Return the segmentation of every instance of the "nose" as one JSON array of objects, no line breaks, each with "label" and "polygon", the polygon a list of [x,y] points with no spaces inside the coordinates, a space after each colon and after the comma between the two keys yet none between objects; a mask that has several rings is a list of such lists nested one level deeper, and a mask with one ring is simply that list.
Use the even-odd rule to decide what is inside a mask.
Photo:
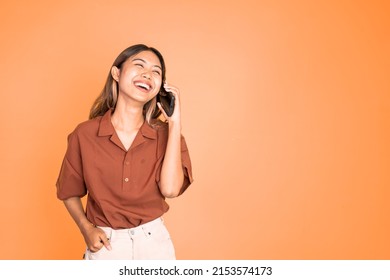
[{"label": "nose", "polygon": [[150,80],[151,78],[150,73],[148,72],[144,72],[142,75],[143,78]]}]

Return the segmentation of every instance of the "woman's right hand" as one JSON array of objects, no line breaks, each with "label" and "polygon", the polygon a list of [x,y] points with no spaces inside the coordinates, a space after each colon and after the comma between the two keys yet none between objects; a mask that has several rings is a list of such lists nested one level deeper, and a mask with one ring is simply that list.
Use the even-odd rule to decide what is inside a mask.
[{"label": "woman's right hand", "polygon": [[96,252],[100,250],[104,245],[108,250],[112,250],[111,249],[110,243],[105,233],[102,229],[96,227],[91,223],[88,220],[85,214],[82,203],[80,197],[71,197],[63,201],[68,211],[78,226],[83,236],[85,241],[88,248],[91,252]]},{"label": "woman's right hand", "polygon": [[103,230],[89,223],[89,224],[82,228],[81,232],[82,232],[85,242],[89,250],[93,253],[97,252],[98,251],[104,246],[108,249],[106,250],[111,250],[111,246],[108,238]]}]

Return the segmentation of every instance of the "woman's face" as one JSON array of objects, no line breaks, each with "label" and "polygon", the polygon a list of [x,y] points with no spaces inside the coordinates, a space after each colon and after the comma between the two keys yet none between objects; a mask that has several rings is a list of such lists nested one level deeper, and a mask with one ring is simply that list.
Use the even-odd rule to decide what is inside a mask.
[{"label": "woman's face", "polygon": [[143,51],[127,59],[123,64],[121,70],[114,66],[112,70],[112,75],[119,85],[119,95],[139,102],[143,105],[157,95],[161,87],[162,81],[162,69],[161,64],[157,56],[152,51]]}]

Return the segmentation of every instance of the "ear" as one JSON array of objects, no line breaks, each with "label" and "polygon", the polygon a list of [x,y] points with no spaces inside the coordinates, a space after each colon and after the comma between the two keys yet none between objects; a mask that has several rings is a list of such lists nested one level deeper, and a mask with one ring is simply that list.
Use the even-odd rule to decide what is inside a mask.
[{"label": "ear", "polygon": [[111,74],[114,80],[118,82],[119,80],[120,70],[115,66],[114,65],[111,69]]}]

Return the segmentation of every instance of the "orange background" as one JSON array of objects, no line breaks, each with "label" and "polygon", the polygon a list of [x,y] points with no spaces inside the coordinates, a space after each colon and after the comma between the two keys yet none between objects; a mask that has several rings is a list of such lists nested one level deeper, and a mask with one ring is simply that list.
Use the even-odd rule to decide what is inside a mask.
[{"label": "orange background", "polygon": [[191,152],[195,182],[183,196],[169,201],[172,209],[165,216],[180,259],[390,259],[390,173],[390,78],[390,36],[389,5],[387,1],[232,1],[102,1],[1,1],[0,8],[1,143],[0,259],[80,259],[84,249],[83,239],[76,226],[55,194],[55,183],[66,148],[66,137],[77,124],[87,119],[89,108],[102,87],[112,62],[121,51],[132,44],[145,43],[159,49],[166,58],[168,81],[182,90],[183,131]]}]

